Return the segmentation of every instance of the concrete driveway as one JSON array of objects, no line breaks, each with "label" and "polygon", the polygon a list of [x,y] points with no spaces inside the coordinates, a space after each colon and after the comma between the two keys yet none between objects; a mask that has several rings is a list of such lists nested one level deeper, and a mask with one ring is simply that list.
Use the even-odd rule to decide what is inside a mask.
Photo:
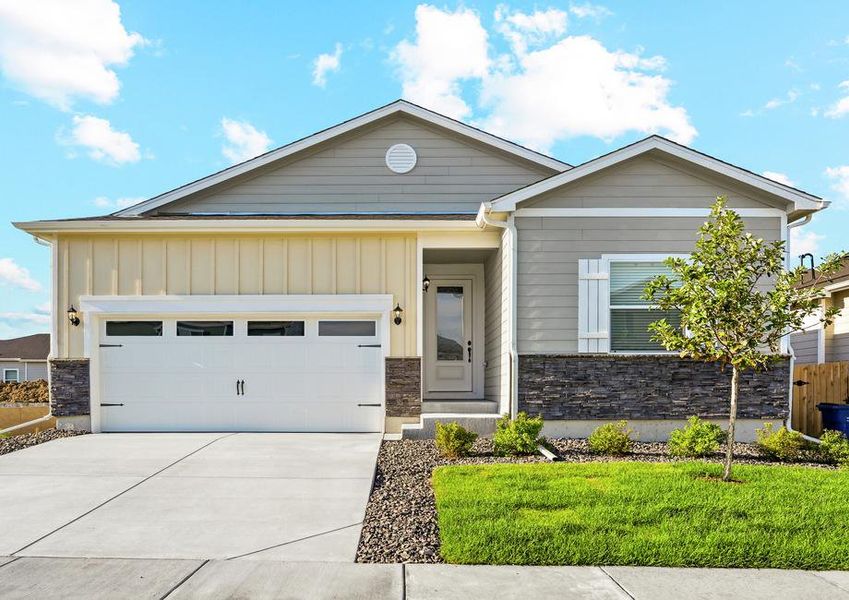
[{"label": "concrete driveway", "polygon": [[0,457],[0,555],[53,557],[353,561],[372,481],[380,439],[379,434],[196,434],[99,434],[60,439]]}]

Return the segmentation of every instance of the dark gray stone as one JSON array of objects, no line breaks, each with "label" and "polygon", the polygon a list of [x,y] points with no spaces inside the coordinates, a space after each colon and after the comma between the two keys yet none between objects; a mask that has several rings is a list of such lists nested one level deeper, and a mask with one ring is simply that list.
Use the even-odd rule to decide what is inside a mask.
[{"label": "dark gray stone", "polygon": [[88,359],[50,359],[50,396],[51,414],[58,417],[81,416],[90,415],[90,372]]},{"label": "dark gray stone", "polygon": [[[676,419],[697,415],[704,418],[728,417],[731,369],[722,372],[718,365],[666,355],[627,356],[613,355],[520,355],[518,381],[519,410],[551,420],[614,419]],[[789,387],[789,360],[784,360],[762,373],[747,372],[740,375],[738,417],[753,418],[784,419],[787,415]]]},{"label": "dark gray stone", "polygon": [[421,413],[421,358],[386,358],[385,376],[386,380],[386,417],[419,417]]}]

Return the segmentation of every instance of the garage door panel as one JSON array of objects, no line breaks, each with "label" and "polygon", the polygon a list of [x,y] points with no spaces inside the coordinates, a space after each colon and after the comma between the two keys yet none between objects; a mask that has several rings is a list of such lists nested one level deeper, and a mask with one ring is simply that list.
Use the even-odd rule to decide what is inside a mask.
[{"label": "garage door panel", "polygon": [[[382,394],[383,354],[376,337],[317,336],[317,319],[307,319],[304,336],[247,336],[245,327],[236,325],[233,336],[161,337],[121,337],[121,348],[102,348],[100,355],[101,402],[124,405],[102,407],[102,429],[109,431],[381,431],[383,418]],[[174,321],[163,318],[166,333],[175,330]],[[236,381],[244,381],[244,393],[237,393]],[[378,404],[365,407],[359,404]]]}]

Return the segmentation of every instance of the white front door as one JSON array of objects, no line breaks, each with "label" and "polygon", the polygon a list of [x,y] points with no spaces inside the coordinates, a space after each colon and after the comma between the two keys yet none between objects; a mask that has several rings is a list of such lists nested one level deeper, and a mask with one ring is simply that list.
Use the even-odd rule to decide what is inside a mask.
[{"label": "white front door", "polygon": [[445,392],[464,394],[471,393],[473,389],[474,342],[473,337],[473,279],[459,277],[450,279],[433,279],[425,298],[425,319],[426,325],[425,352],[426,392],[440,393]]}]

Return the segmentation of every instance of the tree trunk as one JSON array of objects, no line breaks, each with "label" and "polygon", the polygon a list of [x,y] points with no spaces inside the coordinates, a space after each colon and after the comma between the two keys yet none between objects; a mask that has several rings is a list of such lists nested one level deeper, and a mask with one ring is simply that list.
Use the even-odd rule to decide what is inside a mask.
[{"label": "tree trunk", "polygon": [[729,424],[727,434],[727,445],[723,478],[726,482],[731,480],[731,475],[733,455],[733,448],[735,440],[735,429],[737,412],[738,390],[739,372],[735,365],[732,372],[731,387],[731,397],[729,417]]}]

